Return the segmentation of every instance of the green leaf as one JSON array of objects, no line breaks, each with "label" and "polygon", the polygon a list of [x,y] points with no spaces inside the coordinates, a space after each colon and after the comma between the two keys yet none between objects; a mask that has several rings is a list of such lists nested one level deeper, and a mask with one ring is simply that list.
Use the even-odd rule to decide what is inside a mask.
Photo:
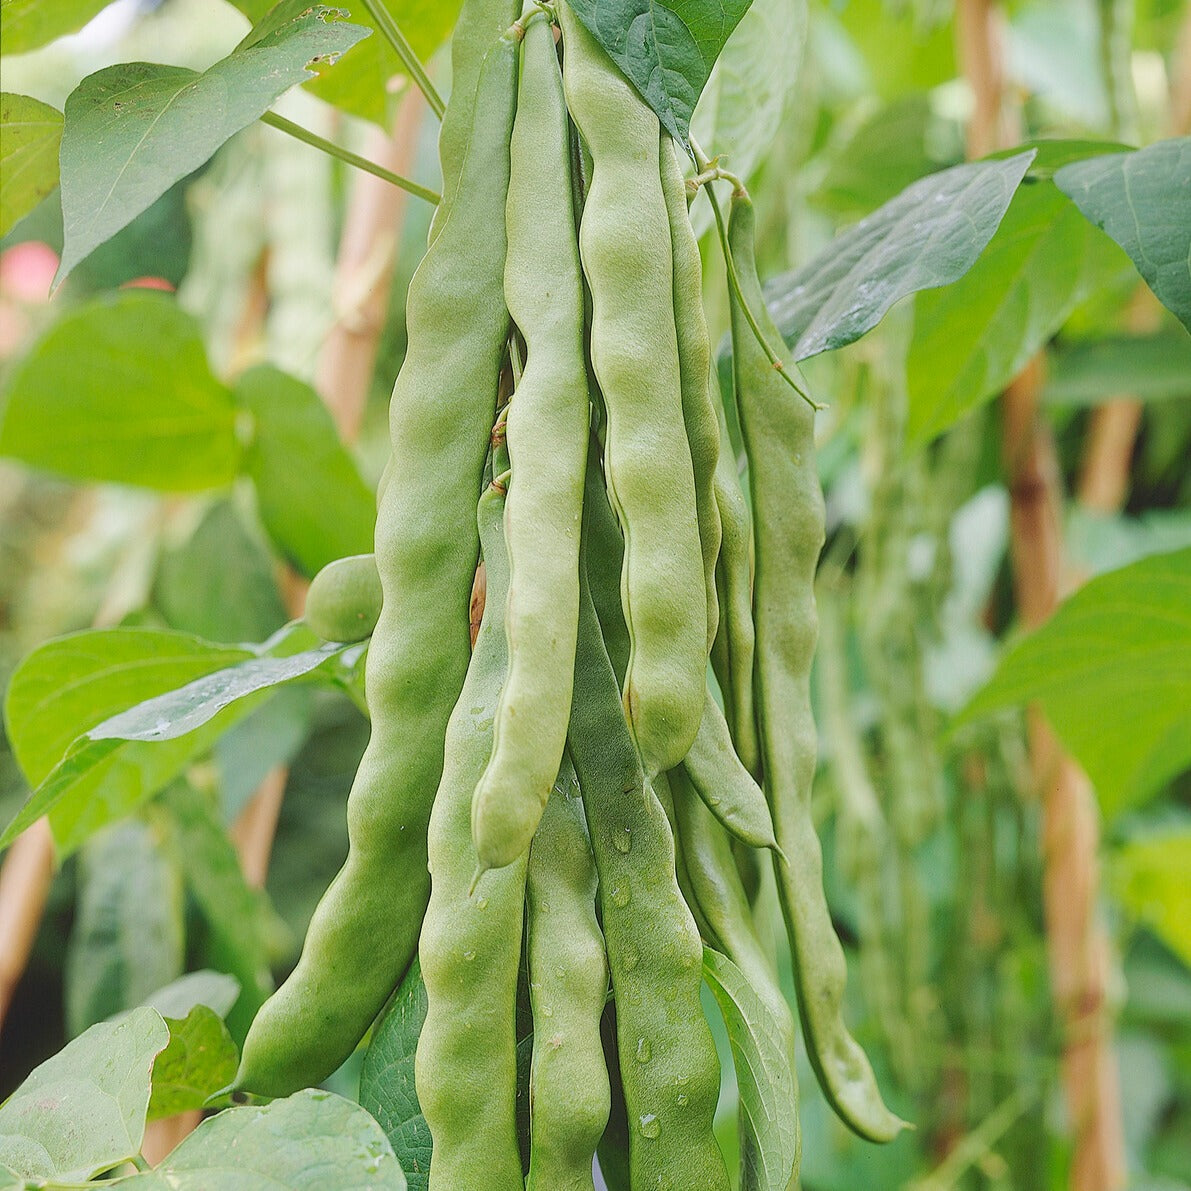
[{"label": "green leaf", "polygon": [[914,330],[906,364],[909,399],[908,441],[917,445],[930,440],[1004,387],[1063,323],[1076,305],[1126,267],[1118,249],[1084,221],[1071,203],[1049,182],[1036,182],[1019,188],[1001,225],[976,264],[958,282],[942,291],[922,295],[916,300]]},{"label": "green leaf", "polygon": [[864,220],[837,236],[824,252],[802,268],[775,278],[766,285],[766,299],[775,322],[798,360],[850,344],[876,325],[895,302],[916,291],[953,284],[971,268],[995,233],[1034,154],[1027,151],[1006,161],[965,164],[922,178]]},{"label": "green leaf", "polygon": [[135,1156],[140,1150],[150,1092],[150,1074],[155,1056],[166,1047],[170,1033],[161,1018],[153,1009],[139,1008],[118,1022],[96,1024],[35,1070],[0,1108],[0,1161],[27,1179],[85,1180]]},{"label": "green leaf", "polygon": [[110,0],[0,0],[0,20],[3,24],[3,51],[4,55],[26,53],[80,29],[112,1]]},{"label": "green leaf", "polygon": [[[722,151],[731,170],[747,182],[768,151],[780,127],[783,114],[800,78],[808,21],[806,0],[754,0],[728,39],[711,72],[691,119],[691,132],[704,150],[713,156]],[[692,221],[699,236],[713,223],[710,205],[704,200],[692,209]],[[781,53],[771,52],[780,45]]]},{"label": "green leaf", "polygon": [[152,1074],[152,1091],[148,1109],[148,1119],[152,1120],[199,1108],[215,1093],[228,1086],[234,1078],[238,1063],[237,1048],[219,1015],[207,1006],[200,1004],[193,1007],[183,1019],[166,1019],[170,1037],[168,1047],[157,1057]]},{"label": "green leaf", "polygon": [[364,1059],[360,1082],[359,1102],[381,1125],[407,1175],[410,1191],[426,1191],[433,1142],[418,1101],[414,1079],[414,1066],[417,1043],[427,1013],[427,997],[416,956],[410,968],[374,1029]]},{"label": "green leaf", "polygon": [[80,1034],[88,1027],[136,1005],[180,975],[184,966],[184,906],[181,875],[172,857],[161,848],[158,835],[148,824],[135,819],[111,826],[93,836],[82,849],[75,915],[66,955],[65,990],[67,1028],[71,1036]]},{"label": "green leaf", "polygon": [[1085,217],[1119,243],[1159,299],[1191,330],[1191,136],[1164,141],[1134,152],[1104,156],[1066,166],[1055,174],[1055,184],[1073,201]]},{"label": "green leaf", "polygon": [[376,501],[340,440],[329,412],[311,386],[270,366],[264,365],[245,371],[236,384],[236,397],[255,416],[255,433],[244,464],[255,485],[263,524],[282,553],[300,570],[311,576],[334,559],[372,551]]},{"label": "green leaf", "polygon": [[880,0],[849,0],[846,4],[831,7],[862,56],[868,75],[868,90],[875,90],[880,98],[889,100],[910,92],[924,92],[951,80],[956,74],[954,33],[949,21],[924,19],[922,10],[908,6],[891,5]]},{"label": "green leaf", "polygon": [[133,1191],[210,1191],[214,1186],[267,1187],[282,1191],[325,1191],[331,1178],[336,1191],[405,1191],[407,1181],[380,1126],[359,1106],[329,1092],[308,1089],[264,1107],[231,1108],[206,1120],[155,1169],[122,1182]]},{"label": "green leaf", "polygon": [[7,402],[0,427],[0,453],[77,480],[127,483],[164,491],[185,492],[229,485],[235,476],[241,451],[236,438],[236,412],[230,391],[211,374],[198,324],[168,296],[138,289],[105,297],[74,310],[55,323],[15,370],[7,387]]},{"label": "green leaf", "polygon": [[1112,884],[1117,896],[1132,916],[1149,927],[1187,966],[1191,968],[1191,880],[1191,830],[1183,828],[1132,839],[1114,853],[1111,864]]},{"label": "green leaf", "polygon": [[723,1016],[736,1070],[740,1102],[754,1144],[749,1148],[756,1170],[747,1162],[742,1175],[742,1191],[762,1191],[785,1188],[798,1171],[801,1153],[796,1084],[779,1026],[737,966],[717,952],[705,946],[703,973]]},{"label": "green leaf", "polygon": [[1191,763],[1191,548],[1151,557],[1093,579],[1063,603],[1047,623],[1006,653],[992,679],[960,715],[957,727],[993,710],[1039,701],[1061,739],[1091,777],[1106,819],[1140,803]]},{"label": "green leaf", "polygon": [[1147,336],[1125,336],[1080,342],[1052,354],[1043,399],[1050,404],[1082,406],[1092,405],[1124,396],[1139,400],[1162,400],[1191,397],[1191,337],[1178,331]]},{"label": "green leaf", "polygon": [[29,212],[57,186],[59,174],[58,153],[62,135],[63,116],[57,109],[27,96],[0,92],[0,236],[5,235],[16,222]]},{"label": "green leaf", "polygon": [[64,248],[55,284],[60,283],[80,260],[130,222],[166,190],[208,160],[233,135],[260,117],[286,89],[311,77],[306,65],[316,58],[335,58],[368,34],[368,30],[347,23],[327,21],[334,8],[301,0],[284,0],[226,57],[201,74],[185,68],[145,63],[121,63],[86,77],[66,101],[61,157]]},{"label": "green leaf", "polygon": [[230,1011],[240,993],[239,983],[233,975],[206,969],[187,973],[145,998],[144,1004],[156,1010],[165,1018],[184,1018],[198,1005],[206,1006],[222,1018]]},{"label": "green leaf", "polygon": [[658,116],[662,124],[683,146],[687,146],[691,116],[722,48],[752,0],[603,0],[571,0],[572,9]]}]

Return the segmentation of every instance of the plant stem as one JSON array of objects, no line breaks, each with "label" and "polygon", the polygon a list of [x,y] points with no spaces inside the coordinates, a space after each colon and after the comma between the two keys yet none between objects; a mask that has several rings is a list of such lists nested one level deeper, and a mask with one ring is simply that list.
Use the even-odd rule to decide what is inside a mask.
[{"label": "plant stem", "polygon": [[422,93],[437,117],[442,118],[445,108],[444,102],[429,78],[423,65],[404,36],[382,0],[362,0],[378,31],[387,39],[403,62],[409,75]]},{"label": "plant stem", "polygon": [[346,163],[380,178],[436,206],[441,197],[438,193],[411,180],[395,173],[312,132],[272,111],[268,111],[261,118],[262,122],[281,131]]}]

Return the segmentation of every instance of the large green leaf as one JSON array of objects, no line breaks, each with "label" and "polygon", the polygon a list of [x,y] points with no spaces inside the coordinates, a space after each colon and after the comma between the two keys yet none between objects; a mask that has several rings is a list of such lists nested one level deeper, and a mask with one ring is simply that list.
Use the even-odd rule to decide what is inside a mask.
[{"label": "large green leaf", "polygon": [[1191,763],[1191,548],[1150,557],[1093,579],[1061,605],[1047,623],[1008,652],[991,680],[959,717],[961,725],[991,711],[1036,700],[1041,703],[1058,734],[1094,782],[1101,807],[1108,818],[1143,801]]},{"label": "large green leaf", "polygon": [[236,397],[255,417],[255,432],[244,462],[256,488],[261,519],[276,545],[296,567],[311,576],[334,559],[372,551],[376,502],[340,440],[329,412],[311,386],[265,364],[243,374],[236,383]]},{"label": "large green leaf", "polygon": [[1180,331],[1146,336],[1112,337],[1080,342],[1052,354],[1043,397],[1047,402],[1058,405],[1092,405],[1124,396],[1140,400],[1161,400],[1191,397],[1191,338]]},{"label": "large green leaf", "polygon": [[431,1136],[417,1098],[414,1079],[415,1052],[427,1010],[427,997],[417,957],[376,1025],[364,1058],[360,1081],[359,1101],[380,1123],[406,1173],[410,1191],[426,1191],[432,1150]]},{"label": "large green leaf", "polygon": [[64,117],[57,109],[27,96],[0,92],[0,236],[5,235],[14,224],[37,205],[58,183],[59,172],[58,155]]},{"label": "large green leaf", "polygon": [[70,312],[56,323],[12,373],[0,430],[0,453],[78,480],[128,483],[165,491],[189,491],[225,486],[235,478],[241,450],[236,437],[236,410],[230,391],[211,374],[198,324],[169,296],[140,290],[107,296]]},{"label": "large green leaf", "polygon": [[83,1181],[137,1155],[140,1149],[150,1092],[150,1072],[156,1055],[166,1047],[170,1033],[161,1018],[152,1008],[138,1008],[118,1022],[96,1024],[33,1072],[0,1108],[0,1162],[28,1180],[51,1179],[67,1182]]},{"label": "large green leaf", "polygon": [[799,360],[849,344],[874,327],[896,301],[919,290],[952,284],[971,268],[996,231],[1034,155],[1029,150],[1006,160],[965,164],[924,177],[865,219],[839,235],[820,255],[801,268],[771,280],[766,286],[766,300],[777,326]]},{"label": "large green leaf", "polygon": [[198,1004],[184,1018],[166,1019],[170,1035],[169,1045],[155,1060],[152,1076],[152,1090],[148,1111],[148,1119],[167,1117],[184,1111],[200,1109],[212,1095],[229,1085],[234,1077],[238,1063],[238,1051],[220,1016],[206,1005]]},{"label": "large green leaf", "polygon": [[733,1056],[741,1106],[752,1142],[742,1179],[742,1188],[749,1191],[786,1188],[798,1171],[801,1150],[795,1078],[779,1026],[738,967],[721,954],[705,946],[703,973],[723,1016]]},{"label": "large green leaf", "polygon": [[368,30],[347,23],[327,21],[334,8],[301,0],[284,0],[226,57],[201,74],[185,68],[145,63],[121,63],[86,77],[66,101],[61,157],[64,248],[56,282],[65,278],[77,263],[132,220],[166,190],[208,160],[230,137],[260,117],[284,91],[312,76],[306,65],[314,59],[332,60],[368,34]]},{"label": "large green leaf", "polygon": [[748,8],[752,0],[634,0],[571,0],[571,7],[658,116],[663,126],[686,147],[691,117],[721,49]]},{"label": "large green leaf", "polygon": [[908,438],[912,443],[926,442],[1001,390],[1063,323],[1077,304],[1127,267],[1118,248],[1085,221],[1070,201],[1049,182],[1039,181],[1019,188],[999,229],[975,265],[958,282],[944,290],[920,295],[916,301],[914,330],[906,364],[909,399]]},{"label": "large green leaf", "polygon": [[[713,68],[691,119],[691,133],[708,154],[721,154],[732,171],[747,182],[765,156],[780,127],[783,113],[800,77],[808,20],[806,0],[754,0],[725,44]],[[691,211],[697,234],[701,234],[713,224],[710,205],[702,200]]]},{"label": "large green leaf", "polygon": [[1191,863],[1191,830],[1185,826],[1130,839],[1113,854],[1111,866],[1112,885],[1118,897],[1133,917],[1148,926],[1191,968]]},{"label": "large green leaf", "polygon": [[325,1191],[331,1185],[338,1191],[405,1191],[407,1181],[380,1126],[359,1106],[329,1092],[308,1089],[264,1107],[231,1108],[205,1121],[153,1171],[137,1175],[121,1184],[133,1191],[209,1191],[216,1187],[256,1188],[267,1187],[282,1191]]},{"label": "large green leaf", "polygon": [[132,818],[95,834],[82,849],[75,914],[66,956],[65,987],[67,1029],[72,1036],[113,1015],[137,1005],[182,974],[184,963],[184,905],[180,871],[162,847],[152,826]]},{"label": "large green leaf", "polygon": [[1191,136],[1164,141],[1135,152],[1103,156],[1065,166],[1055,174],[1055,182],[1089,220],[1119,243],[1160,300],[1191,330]]},{"label": "large green leaf", "polygon": [[112,0],[0,0],[0,21],[3,25],[3,54],[24,53],[36,49],[60,37],[78,31]]}]

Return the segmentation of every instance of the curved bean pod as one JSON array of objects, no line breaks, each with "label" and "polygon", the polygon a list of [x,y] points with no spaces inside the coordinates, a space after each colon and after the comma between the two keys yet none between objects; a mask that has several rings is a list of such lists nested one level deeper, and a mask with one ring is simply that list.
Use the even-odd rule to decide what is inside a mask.
[{"label": "curved bean pod", "polygon": [[527,1191],[593,1191],[592,1160],[610,1116],[610,1085],[599,1031],[609,982],[604,942],[595,914],[597,878],[573,767],[566,761],[544,812],[529,853],[527,889],[527,941],[534,1038],[530,1085],[530,1162]]},{"label": "curved bean pod", "polygon": [[589,419],[588,389],[583,336],[583,291],[572,204],[569,125],[551,27],[542,16],[529,20],[523,45],[518,104],[511,145],[511,171],[507,205],[508,253],[505,270],[505,302],[527,345],[524,369],[508,408],[507,440],[513,475],[504,515],[511,574],[505,618],[510,665],[498,706],[492,757],[474,793],[473,834],[481,868],[500,867],[525,853],[545,807],[562,759],[570,710],[579,599],[578,556]]},{"label": "curved bean pod", "polygon": [[631,640],[623,697],[633,734],[649,777],[678,763],[690,747],[702,713],[706,659],[706,599],[693,596],[704,589],[691,456],[683,422],[668,215],[660,181],[659,121],[565,2],[558,5],[564,45],[564,83],[569,111],[592,155],[592,176],[580,228],[580,250],[592,297],[591,360],[606,405],[605,478],[626,543],[620,594]]},{"label": "curved bean pod", "polygon": [[374,554],[361,554],[338,559],[325,566],[314,576],[307,593],[303,618],[312,630],[326,641],[356,642],[371,637],[379,617],[382,600],[382,592]]},{"label": "curved bean pod", "polygon": [[[789,937],[801,1019],[811,1060],[826,1097],[845,1124],[869,1140],[886,1141],[897,1135],[904,1124],[884,1106],[868,1058],[849,1033],[841,1015],[847,968],[823,892],[821,851],[810,810],[817,741],[810,700],[809,679],[817,631],[813,578],[824,539],[824,509],[814,450],[813,411],[776,372],[754,336],[737,301],[733,300],[731,312],[737,404],[748,457],[755,520],[756,578],[754,599],[757,652],[754,666],[766,795],[769,799],[778,843],[793,863],[773,863]],[[765,335],[775,344],[782,341],[766,310],[754,257],[754,210],[746,192],[733,193],[727,238],[743,293]]]},{"label": "curved bean pod", "polygon": [[408,351],[395,385],[390,411],[393,460],[376,524],[376,553],[384,601],[369,651],[365,681],[373,728],[348,801],[349,856],[314,912],[298,966],[256,1017],[245,1041],[236,1087],[279,1097],[323,1080],[347,1058],[385,1002],[413,955],[429,890],[425,844],[431,797],[442,773],[444,731],[469,662],[468,608],[478,551],[475,505],[480,491],[508,325],[503,293],[508,148],[515,103],[518,34],[515,27],[490,50],[478,86],[477,118],[460,184],[461,200],[418,268],[408,290]]}]

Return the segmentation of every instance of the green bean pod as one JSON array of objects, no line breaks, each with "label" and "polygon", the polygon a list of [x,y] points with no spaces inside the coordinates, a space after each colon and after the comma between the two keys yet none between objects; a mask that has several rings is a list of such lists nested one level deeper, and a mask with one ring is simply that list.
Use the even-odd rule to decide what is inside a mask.
[{"label": "green bean pod", "polygon": [[742,763],[735,750],[727,722],[712,695],[708,691],[701,725],[691,748],[681,766],[695,791],[711,812],[734,837],[755,848],[777,848],[772,817],[764,793]]},{"label": "green bean pod", "polygon": [[376,555],[383,593],[382,610],[370,645],[365,682],[373,728],[348,801],[349,856],[312,916],[299,965],[257,1016],[245,1041],[236,1087],[278,1097],[325,1079],[348,1058],[412,959],[429,890],[425,842],[431,799],[442,772],[444,730],[464,679],[470,655],[468,608],[478,552],[475,506],[481,488],[508,325],[503,293],[508,146],[514,115],[518,33],[515,27],[490,50],[478,86],[477,118],[460,184],[460,202],[418,268],[408,290],[408,351],[394,387],[390,414],[393,461],[376,525]]},{"label": "green bean pod", "polygon": [[[790,1065],[792,1084],[796,1092],[795,1032],[792,1012],[779,983],[772,958],[764,949],[754,926],[749,900],[738,875],[729,838],[711,814],[680,769],[670,774],[678,826],[679,849],[684,855],[692,895],[710,932],[709,941],[732,960],[740,969],[777,1024]],[[752,1142],[746,1118],[742,1118],[742,1140],[746,1146]],[[797,1186],[798,1166],[796,1162],[787,1184],[792,1188]]]},{"label": "green bean pod", "polygon": [[673,294],[680,369],[682,408],[692,463],[697,516],[707,602],[707,650],[711,648],[716,635],[719,617],[715,570],[721,542],[720,516],[714,493],[714,482],[720,447],[720,432],[709,388],[712,382],[710,341],[702,299],[702,261],[689,216],[685,182],[672,137],[663,130],[659,145],[662,188],[668,215],[673,261]]},{"label": "green bean pod", "polygon": [[382,591],[374,554],[361,554],[338,559],[325,566],[314,576],[307,593],[303,618],[312,630],[326,641],[357,642],[370,637],[378,621],[382,600]]},{"label": "green bean pod", "polygon": [[730,1184],[712,1127],[719,1086],[718,1059],[700,999],[702,952],[698,932],[674,879],[674,842],[666,816],[649,786],[621,708],[616,678],[603,643],[582,560],[590,546],[586,537],[581,549],[581,600],[574,697],[568,743],[581,788],[599,880],[600,905],[617,1012],[617,1048],[628,1118],[631,1182],[634,1187],[692,1191],[724,1191]]},{"label": "green bean pod", "polygon": [[[774,861],[775,874],[790,942],[799,1006],[808,1052],[825,1095],[843,1121],[864,1138],[881,1142],[895,1137],[903,1125],[883,1104],[869,1061],[844,1024],[842,1010],[847,968],[823,892],[821,851],[810,809],[817,740],[810,699],[809,679],[817,631],[814,584],[817,561],[824,539],[824,510],[814,450],[813,411],[778,374],[757,341],[738,300],[733,300],[731,312],[737,405],[748,458],[754,512],[756,571],[754,600],[756,635],[755,687],[758,706],[765,791],[770,803],[778,843],[791,862]],[[744,298],[771,344],[783,342],[766,309],[754,257],[754,210],[746,192],[734,192],[727,237]]]},{"label": "green bean pod", "polygon": [[440,126],[438,147],[442,178],[441,199],[433,214],[429,231],[430,242],[437,237],[453,204],[475,118],[477,87],[484,57],[492,46],[517,19],[521,11],[521,0],[463,0],[451,39],[451,89]]},{"label": "green bean pod", "polygon": [[475,895],[469,893],[476,862],[470,831],[471,794],[491,750],[493,716],[506,670],[507,653],[500,613],[510,577],[501,527],[504,499],[502,487],[494,481],[480,498],[478,516],[489,597],[464,685],[446,730],[444,768],[429,822],[428,842],[431,894],[421,929],[419,956],[427,997],[427,1015],[416,1047],[415,1078],[418,1100],[433,1138],[429,1187],[446,1191],[464,1187],[522,1188],[522,1172],[516,1124],[516,1003],[526,877],[525,860],[489,875]]},{"label": "green bean pod", "polygon": [[585,531],[592,542],[587,561],[591,589],[606,649],[619,683],[623,684],[631,646],[619,596],[619,586],[624,554],[623,538],[603,483],[598,441],[591,435],[584,498]]},{"label": "green bean pod", "polygon": [[529,1191],[593,1191],[592,1161],[610,1116],[610,1085],[599,1031],[609,982],[604,942],[595,914],[597,878],[573,767],[565,761],[530,848],[527,887],[527,943],[534,1036],[530,1086],[530,1164],[527,1184]]},{"label": "green bean pod", "polygon": [[680,365],[675,324],[669,222],[660,177],[658,119],[565,2],[558,5],[564,43],[564,83],[569,111],[592,156],[593,172],[580,226],[580,253],[592,296],[590,358],[606,405],[605,479],[626,542],[620,594],[631,643],[623,696],[632,732],[649,777],[678,763],[690,747],[702,714],[706,660],[707,600],[694,597],[704,589],[691,454],[682,417]]},{"label": "green bean pod", "polygon": [[474,795],[473,834],[481,867],[499,867],[526,853],[561,764],[570,710],[579,600],[578,555],[590,414],[583,334],[583,290],[572,203],[569,125],[551,26],[541,15],[529,19],[523,44],[518,104],[511,145],[511,171],[507,205],[508,253],[505,271],[505,302],[527,345],[524,369],[507,411],[507,438],[513,477],[506,505],[504,526],[512,570],[505,617],[510,667],[498,706],[492,756]]}]

